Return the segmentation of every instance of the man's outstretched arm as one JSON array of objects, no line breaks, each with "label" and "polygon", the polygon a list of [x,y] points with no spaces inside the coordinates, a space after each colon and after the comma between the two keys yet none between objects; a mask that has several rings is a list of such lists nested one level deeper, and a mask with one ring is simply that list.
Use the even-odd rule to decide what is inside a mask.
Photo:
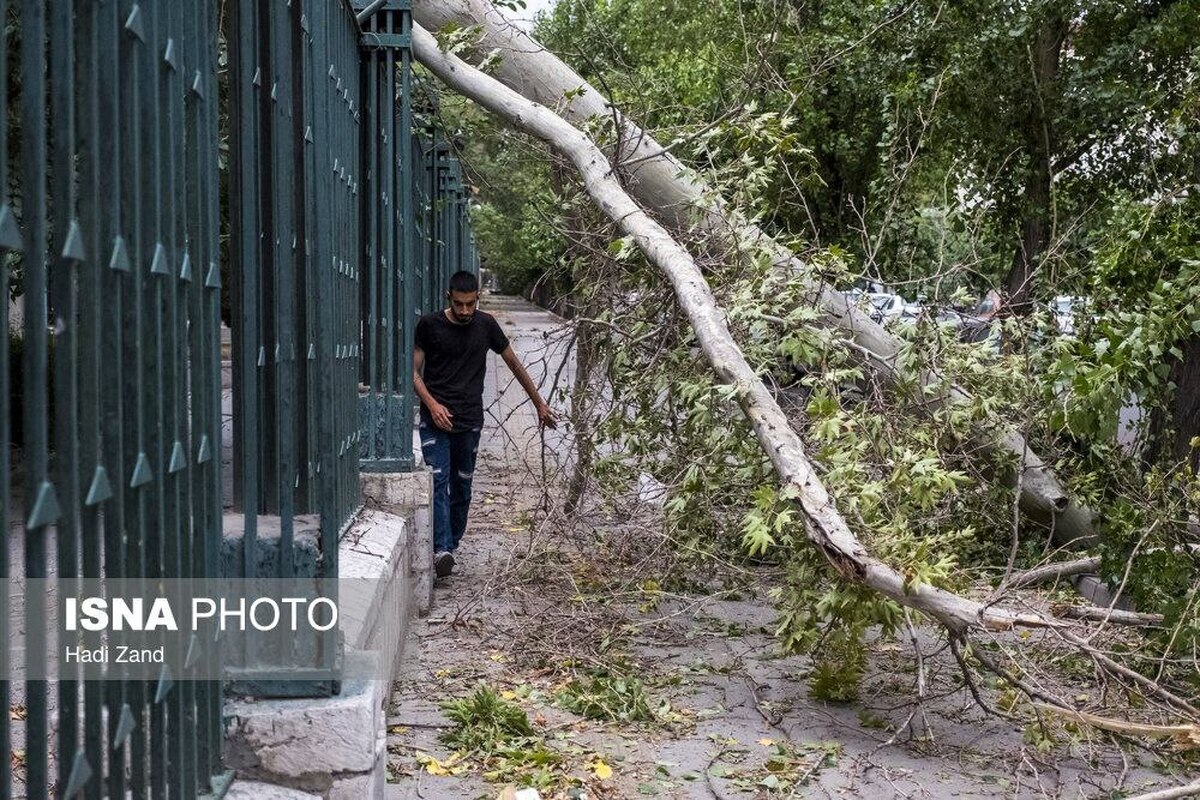
[{"label": "man's outstretched arm", "polygon": [[502,351],[501,356],[505,363],[516,377],[530,399],[534,403],[540,424],[556,429],[557,424],[554,414],[541,396],[535,384],[525,368],[509,345]]}]

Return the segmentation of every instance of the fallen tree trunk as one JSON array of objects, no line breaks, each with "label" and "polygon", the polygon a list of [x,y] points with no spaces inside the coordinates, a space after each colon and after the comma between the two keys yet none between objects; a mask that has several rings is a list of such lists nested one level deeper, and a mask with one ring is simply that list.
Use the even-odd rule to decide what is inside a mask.
[{"label": "fallen tree trunk", "polygon": [[1128,611],[1114,608],[1092,607],[1082,607],[1070,605],[1058,605],[1053,607],[1054,613],[1059,616],[1065,618],[1132,626],[1137,627],[1160,627],[1164,624],[1165,618],[1163,614]]},{"label": "fallen tree trunk", "polygon": [[450,88],[471,99],[515,127],[547,142],[575,165],[591,198],[667,277],[709,363],[722,380],[737,388],[737,401],[752,424],[755,435],[779,475],[782,496],[796,501],[804,515],[808,536],[841,575],[936,619],[957,635],[973,629],[1004,630],[1017,626],[1056,627],[1062,623],[1039,614],[1018,612],[982,604],[926,584],[910,584],[892,568],[869,554],[851,531],[809,462],[800,440],[771,393],[749,365],[729,331],[710,288],[692,257],[663,227],[638,206],[620,185],[605,155],[589,137],[549,109],[527,99],[449,53],[441,52],[433,35],[414,24],[412,42],[415,57]]},{"label": "fallen tree trunk", "polygon": [[1062,562],[1047,564],[1013,574],[1007,582],[1007,587],[1013,589],[1035,585],[1042,582],[1072,576],[1096,572],[1100,567],[1102,559],[1098,556],[1093,556]]},{"label": "fallen tree trunk", "polygon": [[[613,119],[618,127],[618,148],[612,159],[630,175],[626,185],[631,195],[677,232],[688,230],[702,213],[701,227],[711,234],[725,236],[734,226],[719,205],[701,203],[705,189],[661,144],[618,111],[599,92],[560,59],[503,16],[488,0],[413,0],[414,20],[428,30],[439,30],[448,26],[479,27],[478,59],[496,50],[503,56],[490,70],[497,80],[526,99],[554,109],[559,116],[578,127],[597,117]],[[1043,460],[1028,448],[1023,437],[1009,426],[981,436],[983,447],[1008,453],[1023,467],[1008,478],[1020,491],[1020,508],[1033,518],[1052,527],[1055,540],[1061,544],[1092,541],[1094,534],[1091,511],[1072,503],[1066,491]],[[895,365],[900,343],[881,326],[853,307],[829,285],[814,283],[812,289],[828,324],[846,333],[859,348],[871,354],[866,363],[889,384],[897,380]],[[798,259],[755,226],[746,226],[737,231],[740,236],[760,242],[771,249],[778,265],[800,273]],[[947,402],[965,402],[967,395],[957,388],[937,399]],[[937,380],[935,374],[922,376],[927,385]]]}]

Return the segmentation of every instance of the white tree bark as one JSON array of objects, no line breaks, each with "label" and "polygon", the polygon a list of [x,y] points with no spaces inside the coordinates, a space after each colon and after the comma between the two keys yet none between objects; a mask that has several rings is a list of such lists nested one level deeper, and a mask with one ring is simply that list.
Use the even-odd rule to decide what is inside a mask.
[{"label": "white tree bark", "polygon": [[1046,627],[1060,624],[1051,618],[982,604],[928,585],[905,585],[904,579],[892,568],[870,555],[850,530],[810,464],[801,442],[769,390],[752,370],[731,335],[706,280],[688,252],[660,224],[647,215],[620,185],[607,158],[589,137],[549,109],[526,98],[453,55],[440,51],[434,36],[418,25],[413,26],[413,50],[416,58],[453,90],[471,99],[515,127],[547,142],[575,165],[591,198],[670,280],[679,303],[687,315],[704,355],[722,380],[737,388],[738,403],[752,423],[758,441],[776,468],[784,496],[794,498],[804,514],[808,536],[840,574],[936,619],[955,632],[977,629],[1003,630],[1016,626]]},{"label": "white tree bark", "polygon": [[[462,27],[479,26],[482,35],[476,57],[497,49],[503,56],[491,73],[503,84],[527,99],[554,109],[565,120],[578,127],[597,117],[614,118],[620,130],[620,146],[612,158],[630,175],[626,185],[631,194],[677,232],[688,229],[700,218],[700,227],[716,235],[727,235],[733,224],[719,207],[700,211],[705,187],[652,137],[610,105],[605,97],[560,59],[503,16],[488,0],[413,0],[413,19],[430,32],[454,24]],[[981,434],[983,446],[1012,454],[1023,467],[1019,480],[1015,472],[1008,478],[1021,489],[1020,508],[1035,519],[1053,526],[1058,543],[1090,539],[1093,535],[1092,513],[1070,501],[1068,494],[1044,461],[1028,448],[1023,437],[1009,426]],[[846,333],[862,349],[872,354],[867,365],[891,384],[897,378],[894,366],[900,344],[883,327],[852,307],[831,286],[813,285],[827,323]],[[764,232],[750,225],[738,231],[739,236],[763,242],[774,251],[777,265],[804,275],[794,254],[773,242]],[[969,399],[960,389],[954,389],[941,401],[960,402]],[[937,376],[925,375],[927,383]]]},{"label": "white tree bark", "polygon": [[1100,568],[1101,559],[1098,555],[1064,562],[1052,563],[1033,568],[1013,574],[1008,581],[1007,587],[1013,589],[1031,586],[1048,581],[1076,575],[1094,573]]}]

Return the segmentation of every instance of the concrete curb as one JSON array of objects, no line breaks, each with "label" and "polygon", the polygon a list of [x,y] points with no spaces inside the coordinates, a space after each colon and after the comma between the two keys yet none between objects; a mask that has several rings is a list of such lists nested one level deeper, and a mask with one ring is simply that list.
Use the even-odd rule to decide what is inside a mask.
[{"label": "concrete curb", "polygon": [[362,476],[364,507],[341,540],[339,548],[339,624],[345,639],[345,678],[340,695],[325,698],[275,699],[236,698],[226,701],[226,764],[238,773],[230,797],[320,798],[331,800],[383,798],[386,779],[386,703],[400,664],[401,652],[413,613],[428,613],[432,598],[432,535],[430,523],[431,476],[423,469],[410,473],[367,473]]}]

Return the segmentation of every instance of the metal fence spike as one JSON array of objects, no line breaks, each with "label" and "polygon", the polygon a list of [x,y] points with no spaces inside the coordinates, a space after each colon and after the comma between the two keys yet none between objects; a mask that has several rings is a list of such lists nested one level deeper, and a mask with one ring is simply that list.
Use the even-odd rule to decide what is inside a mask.
[{"label": "metal fence spike", "polygon": [[89,506],[93,506],[112,498],[112,491],[105,467],[101,465],[97,465],[85,501],[85,505]]},{"label": "metal fence spike", "polygon": [[113,247],[113,251],[109,261],[109,268],[114,270],[128,272],[131,270],[131,264],[124,238],[118,234],[114,239]]},{"label": "metal fence spike", "polygon": [[165,247],[160,243],[156,243],[152,264],[150,270],[151,274],[165,275],[169,275],[170,271],[167,265],[167,255]]},{"label": "metal fence spike", "polygon": [[182,470],[187,467],[187,462],[183,447],[181,442],[177,440],[174,445],[170,463],[168,469],[168,473],[174,473]]},{"label": "metal fence spike", "polygon": [[0,206],[0,251],[9,252],[20,252],[23,248],[23,242],[21,232],[13,211],[10,205],[6,203]]},{"label": "metal fence spike", "polygon": [[77,263],[82,263],[86,258],[84,249],[82,232],[77,221],[73,219],[70,223],[66,240],[61,255],[63,259]]},{"label": "metal fence spike", "polygon": [[44,480],[39,487],[36,498],[29,516],[26,522],[26,529],[37,529],[56,522],[61,517],[61,509],[53,483]]},{"label": "metal fence spike", "polygon": [[201,653],[201,647],[199,637],[193,632],[190,637],[187,652],[185,657],[184,670],[190,670],[199,661]]},{"label": "metal fence spike", "polygon": [[76,797],[81,793],[93,774],[92,768],[84,752],[81,750],[76,752],[65,790],[62,797],[68,800]]},{"label": "metal fence spike", "polygon": [[161,669],[154,700],[156,704],[161,703],[165,700],[172,689],[174,684],[169,664],[164,663]]},{"label": "metal fence spike", "polygon": [[142,16],[140,4],[134,3],[124,24],[125,30],[137,38],[140,42],[145,43],[145,38],[144,21]]},{"label": "metal fence spike", "polygon": [[172,71],[178,71],[178,57],[176,50],[175,42],[173,38],[168,38],[164,51],[164,62],[169,66]]},{"label": "metal fence spike", "polygon": [[119,750],[129,738],[137,726],[128,704],[127,703],[122,705],[118,726],[112,744],[112,750],[115,751]]},{"label": "metal fence spike", "polygon": [[190,254],[185,250],[183,257],[179,276],[180,280],[187,282],[191,282],[192,278],[192,271],[190,258]]},{"label": "metal fence spike", "polygon": [[211,448],[207,434],[202,434],[200,440],[196,460],[198,464],[207,462],[211,457]]},{"label": "metal fence spike", "polygon": [[212,289],[221,287],[220,272],[216,262],[212,260],[205,281],[205,287]]},{"label": "metal fence spike", "polygon": [[137,488],[148,483],[153,480],[153,473],[146,453],[143,451],[138,453],[138,458],[130,482],[130,488]]}]

